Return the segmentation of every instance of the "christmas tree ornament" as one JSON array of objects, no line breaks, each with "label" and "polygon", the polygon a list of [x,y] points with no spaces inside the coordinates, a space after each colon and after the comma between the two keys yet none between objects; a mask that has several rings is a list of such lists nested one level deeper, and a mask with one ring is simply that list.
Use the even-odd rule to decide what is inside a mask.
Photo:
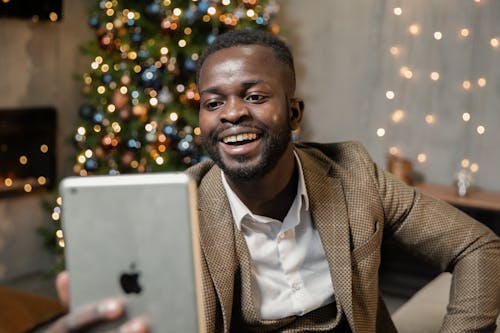
[{"label": "christmas tree ornament", "polygon": [[84,104],[80,106],[79,111],[79,116],[83,119],[87,120],[91,120],[96,112],[96,107],[90,104]]},{"label": "christmas tree ornament", "polygon": [[205,13],[206,13],[209,7],[209,5],[208,1],[204,0],[203,0],[199,2],[198,7],[199,12],[204,14]]},{"label": "christmas tree ornament", "polygon": [[142,144],[141,143],[138,139],[134,138],[131,138],[127,140],[126,145],[127,149],[132,150],[137,150],[141,149]]},{"label": "christmas tree ornament", "polygon": [[103,113],[101,112],[103,111],[96,111],[92,116],[92,121],[96,124],[102,124],[105,118]]},{"label": "christmas tree ornament", "polygon": [[117,109],[121,109],[128,105],[129,99],[129,98],[127,95],[123,94],[118,90],[113,93],[111,102],[114,104]]},{"label": "christmas tree ornament", "polygon": [[153,65],[144,69],[140,75],[140,80],[139,82],[142,87],[147,88],[152,88],[156,90],[160,90],[162,86],[162,80],[161,75],[157,67]]},{"label": "christmas tree ornament", "polygon": [[121,165],[127,168],[129,168],[133,160],[134,162],[135,158],[135,154],[133,152],[129,151],[124,153],[123,153],[120,158]]},{"label": "christmas tree ornament", "polygon": [[158,95],[158,99],[160,103],[165,104],[172,102],[173,98],[173,96],[167,86],[164,86],[161,90]]},{"label": "christmas tree ornament", "polygon": [[107,73],[102,76],[101,81],[105,84],[109,84],[113,79],[112,75],[108,73]]},{"label": "christmas tree ornament", "polygon": [[84,164],[84,168],[89,171],[93,171],[97,170],[99,165],[97,160],[94,158],[89,158],[88,160],[87,158]]},{"label": "christmas tree ornament", "polygon": [[197,65],[195,61],[190,58],[187,58],[184,62],[184,69],[186,69],[188,71],[195,72],[197,68]]},{"label": "christmas tree ornament", "polygon": [[163,133],[168,137],[175,140],[178,139],[178,131],[176,127],[174,125],[168,124],[163,129]]},{"label": "christmas tree ornament", "polygon": [[88,21],[89,26],[95,29],[99,27],[100,25],[100,21],[98,16],[96,15],[94,15],[90,17]]},{"label": "christmas tree ornament", "polygon": [[123,85],[127,86],[129,85],[131,81],[130,74],[126,73],[125,75],[124,73],[120,79],[120,81]]},{"label": "christmas tree ornament", "polygon": [[124,121],[128,121],[131,115],[131,109],[129,105],[126,105],[126,106],[120,109],[119,112],[119,116],[120,120]]},{"label": "christmas tree ornament", "polygon": [[147,119],[148,109],[146,105],[144,104],[137,104],[132,107],[132,114],[137,117],[141,119]]}]

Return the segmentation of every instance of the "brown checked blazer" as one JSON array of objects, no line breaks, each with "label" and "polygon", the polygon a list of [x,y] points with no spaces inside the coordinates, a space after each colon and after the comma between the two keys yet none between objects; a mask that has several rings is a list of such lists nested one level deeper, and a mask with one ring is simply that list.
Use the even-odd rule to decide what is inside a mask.
[{"label": "brown checked blazer", "polygon": [[[378,285],[381,245],[385,238],[392,238],[416,254],[430,260],[453,274],[449,307],[442,326],[442,332],[493,332],[500,305],[500,240],[492,231],[448,204],[425,195],[406,185],[374,164],[363,147],[355,141],[335,144],[296,144],[296,150],[301,161],[308,193],[313,222],[319,233],[327,258],[335,291],[337,319],[345,318],[353,332],[395,332],[394,327],[379,295]],[[249,318],[257,318],[255,309],[240,299],[239,282],[244,295],[251,292],[249,277],[238,278],[245,263],[237,253],[237,244],[242,238],[235,231],[228,200],[221,182],[220,169],[210,160],[191,167],[188,172],[198,182],[200,228],[206,325],[207,332],[224,332],[237,331],[236,312],[247,313]],[[293,330],[281,325],[279,331],[307,331],[316,329],[305,324]],[[293,322],[293,317],[286,322]]]}]

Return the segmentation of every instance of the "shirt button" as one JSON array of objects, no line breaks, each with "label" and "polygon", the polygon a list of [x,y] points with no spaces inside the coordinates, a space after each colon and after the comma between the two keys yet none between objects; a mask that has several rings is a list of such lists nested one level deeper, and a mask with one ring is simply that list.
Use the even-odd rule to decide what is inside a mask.
[{"label": "shirt button", "polygon": [[278,240],[283,240],[285,237],[285,233],[280,233],[278,236]]}]

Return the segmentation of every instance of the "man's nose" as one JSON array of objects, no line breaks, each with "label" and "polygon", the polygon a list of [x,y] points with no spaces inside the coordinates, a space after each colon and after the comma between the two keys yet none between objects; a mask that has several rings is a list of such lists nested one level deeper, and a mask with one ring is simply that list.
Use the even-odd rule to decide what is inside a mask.
[{"label": "man's nose", "polygon": [[228,99],[223,112],[221,115],[221,121],[223,122],[238,123],[249,118],[250,116],[250,111],[247,104],[240,98],[236,97],[232,97]]}]

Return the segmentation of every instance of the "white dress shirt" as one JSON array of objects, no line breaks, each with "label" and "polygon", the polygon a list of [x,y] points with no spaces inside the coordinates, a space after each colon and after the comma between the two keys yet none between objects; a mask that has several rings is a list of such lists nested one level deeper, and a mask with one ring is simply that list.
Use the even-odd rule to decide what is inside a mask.
[{"label": "white dress shirt", "polygon": [[232,190],[222,174],[222,181],[228,197],[233,217],[238,230],[242,231],[248,247],[252,263],[252,279],[254,290],[254,303],[261,318],[265,320],[278,319],[293,315],[300,316],[334,301],[334,291],[328,265],[318,232],[313,226],[309,206],[309,202],[300,161],[296,153],[295,157],[299,170],[299,177],[297,194],[286,216],[282,222],[271,218],[254,214],[246,207]]}]

